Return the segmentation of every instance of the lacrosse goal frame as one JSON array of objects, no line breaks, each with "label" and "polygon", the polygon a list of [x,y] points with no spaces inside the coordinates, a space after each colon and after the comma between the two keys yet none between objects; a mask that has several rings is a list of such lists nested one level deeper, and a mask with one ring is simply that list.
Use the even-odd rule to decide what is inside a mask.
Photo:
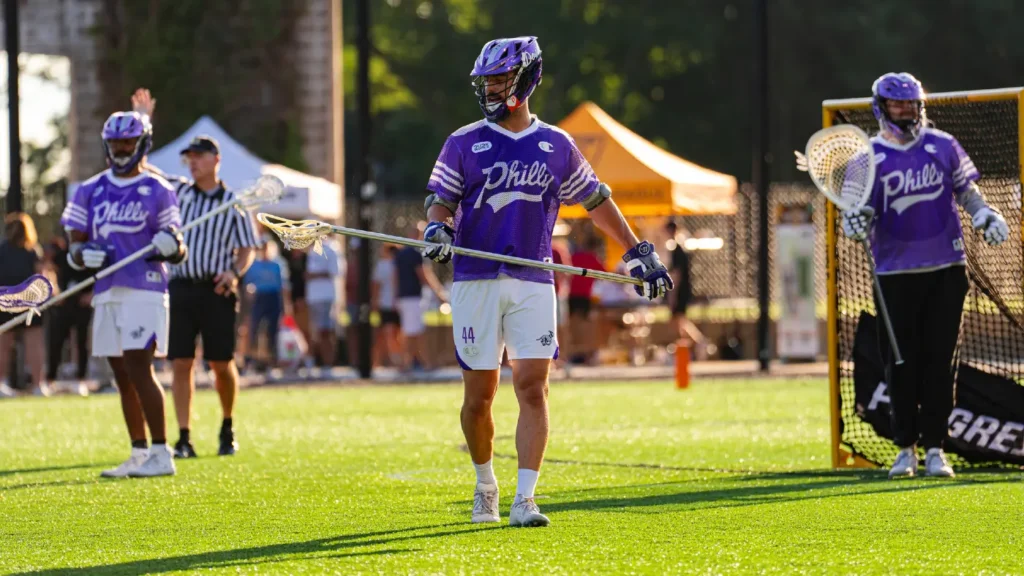
[{"label": "lacrosse goal frame", "polygon": [[[826,202],[827,310],[827,336],[829,373],[829,403],[831,436],[830,440],[832,468],[877,468],[876,464],[857,454],[853,448],[843,442],[841,404],[839,341],[839,293],[837,283],[837,233],[837,208],[830,202]],[[1018,168],[1020,180],[1024,183],[1024,87],[1007,88],[927,94],[926,107],[939,107],[952,104],[974,102],[1015,101],[1017,105],[1018,152],[1021,164]],[[851,110],[867,110],[871,108],[872,97],[824,100],[822,104],[822,127],[827,128],[840,123],[838,113]],[[1021,232],[1024,239],[1024,227]]]}]

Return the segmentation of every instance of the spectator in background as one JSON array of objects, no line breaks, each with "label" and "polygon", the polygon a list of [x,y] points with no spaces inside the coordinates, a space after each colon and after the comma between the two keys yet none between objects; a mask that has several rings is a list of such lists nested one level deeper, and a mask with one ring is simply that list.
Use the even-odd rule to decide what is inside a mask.
[{"label": "spectator in background", "polygon": [[[435,362],[428,360],[423,337],[425,330],[422,301],[424,285],[428,286],[442,302],[447,301],[444,289],[431,269],[423,266],[424,260],[420,249],[408,246],[399,250],[395,257],[395,265],[397,273],[397,284],[398,310],[400,318],[400,325],[405,341],[405,357],[403,363],[403,370],[408,371],[419,368],[430,369],[435,368]],[[413,226],[408,233],[409,238],[419,239],[421,230]]]},{"label": "spectator in background", "polygon": [[[62,363],[64,343],[69,339],[72,329],[75,333],[76,384],[74,390],[80,395],[88,395],[88,389],[84,381],[87,378],[90,354],[88,349],[89,327],[92,315],[91,303],[92,291],[88,290],[80,294],[66,300],[50,309],[50,319],[47,337],[48,345],[47,380],[51,383],[59,379],[59,369]],[[88,270],[75,271],[67,261],[68,242],[61,229],[52,239],[47,250],[47,258],[57,275],[57,288],[61,292],[71,289],[79,283],[89,278],[93,274]]]},{"label": "spectator in background", "polygon": [[360,257],[359,250],[362,240],[358,238],[351,237],[348,244],[348,255],[345,269],[346,273],[344,283],[346,302],[346,310],[349,320],[346,330],[346,349],[348,360],[348,365],[354,367],[358,366],[360,350],[362,345],[359,332],[360,303],[359,298],[359,288],[361,280],[360,271]]},{"label": "spectator in background", "polygon": [[396,296],[398,280],[394,257],[397,250],[395,245],[388,244],[382,244],[372,275],[371,300],[371,308],[378,313],[380,323],[375,335],[374,354],[374,365],[395,365],[395,359],[400,353],[399,333],[400,318],[396,308]]},{"label": "spectator in background", "polygon": [[[569,283],[568,307],[569,311],[569,329],[573,353],[570,361],[575,364],[589,364],[594,361],[596,349],[595,332],[591,316],[594,278],[581,276],[571,276]],[[571,265],[578,267],[604,271],[604,267],[598,255],[602,243],[597,236],[591,235],[586,238],[582,244],[572,255]]]},{"label": "spectator in background", "polygon": [[338,286],[341,267],[340,257],[337,245],[331,238],[322,242],[322,255],[312,250],[307,250],[305,277],[306,302],[309,313],[309,329],[311,336],[311,350],[321,366],[332,367],[335,363],[337,316]]},{"label": "spectator in background", "polygon": [[[6,228],[4,242],[0,244],[0,286],[15,286],[23,282],[34,274],[41,273],[43,269],[43,252],[37,241],[37,232],[33,221],[28,214],[21,212],[8,214],[5,219]],[[24,337],[24,347],[31,374],[33,393],[38,396],[49,396],[51,391],[44,379],[44,362],[45,344],[43,327],[45,318],[49,313],[44,313],[42,317],[34,318],[30,326],[21,325],[0,335],[0,397],[11,397],[15,393],[6,381],[10,367],[10,361],[16,336],[20,334]],[[11,313],[0,313],[0,323],[5,323],[18,315]]]},{"label": "spectator in background", "polygon": [[286,257],[288,263],[293,313],[296,323],[307,342],[312,342],[312,335],[310,331],[311,320],[309,314],[306,299],[306,270],[307,250],[296,250],[288,250]]},{"label": "spectator in background", "polygon": [[266,333],[271,365],[277,365],[278,353],[277,336],[282,315],[291,315],[291,310],[288,268],[281,259],[277,257],[276,243],[271,238],[256,249],[256,259],[245,274],[244,279],[246,297],[252,300],[249,333],[249,357],[247,363],[252,360],[258,349],[259,327],[266,322]]},{"label": "spectator in background", "polygon": [[676,288],[669,292],[666,296],[679,336],[695,353],[696,358],[702,360],[707,358],[705,338],[693,322],[687,318],[687,311],[693,295],[691,277],[690,255],[684,248],[683,243],[685,238],[678,233],[677,225],[671,219],[666,225],[666,231],[669,237],[666,246],[669,251],[669,263],[670,273]]}]

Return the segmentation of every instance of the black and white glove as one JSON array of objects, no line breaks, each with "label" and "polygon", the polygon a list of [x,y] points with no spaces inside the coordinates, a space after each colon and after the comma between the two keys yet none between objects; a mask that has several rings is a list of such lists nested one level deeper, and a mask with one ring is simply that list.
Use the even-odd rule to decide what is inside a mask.
[{"label": "black and white glove", "polygon": [[864,207],[858,210],[848,210],[843,212],[842,217],[842,228],[844,233],[849,239],[860,242],[866,239],[874,212],[870,207]]},{"label": "black and white glove", "polygon": [[[68,252],[67,260],[69,264],[74,270],[81,271],[87,269],[97,270],[103,267],[106,261],[107,255],[105,248],[101,245],[92,242],[79,245]],[[76,260],[76,256],[80,256],[82,265],[79,265]]]},{"label": "black and white glove", "polygon": [[455,233],[453,229],[445,223],[436,221],[428,223],[424,231],[424,241],[435,245],[423,248],[421,253],[424,257],[443,264],[449,262],[452,257],[452,247]]},{"label": "black and white glove", "polygon": [[152,240],[152,244],[156,250],[158,256],[147,259],[150,261],[167,261],[173,264],[177,264],[185,260],[187,253],[187,246],[184,244],[183,235],[174,228],[161,230],[155,234]]},{"label": "black and white glove", "polygon": [[996,210],[990,207],[986,206],[977,211],[972,218],[972,223],[974,228],[981,231],[985,240],[989,245],[998,246],[1008,239],[1009,235],[1009,228],[1003,216]]},{"label": "black and white glove", "polygon": [[643,280],[643,284],[634,286],[636,293],[650,300],[661,298],[669,291],[673,289],[674,284],[666,267],[662,264],[653,244],[643,240],[624,254],[623,258],[632,277]]}]

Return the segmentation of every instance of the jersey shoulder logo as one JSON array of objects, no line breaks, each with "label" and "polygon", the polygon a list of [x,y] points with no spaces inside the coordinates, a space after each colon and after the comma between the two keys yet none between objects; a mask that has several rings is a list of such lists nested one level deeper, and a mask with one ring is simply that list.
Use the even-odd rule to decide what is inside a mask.
[{"label": "jersey shoulder logo", "polygon": [[151,192],[151,188],[148,186],[144,185],[137,187],[138,193],[142,196],[149,196]]},{"label": "jersey shoulder logo", "polygon": [[937,149],[935,145],[930,143],[928,143],[924,145],[924,147],[925,151],[931,154],[936,154],[938,150]]},{"label": "jersey shoulder logo", "polygon": [[553,152],[554,148],[550,142],[542,141],[538,142],[538,147],[543,151],[548,153]]},{"label": "jersey shoulder logo", "polygon": [[480,153],[492,149],[492,143],[488,141],[484,141],[482,142],[476,142],[471,148],[472,153]]}]

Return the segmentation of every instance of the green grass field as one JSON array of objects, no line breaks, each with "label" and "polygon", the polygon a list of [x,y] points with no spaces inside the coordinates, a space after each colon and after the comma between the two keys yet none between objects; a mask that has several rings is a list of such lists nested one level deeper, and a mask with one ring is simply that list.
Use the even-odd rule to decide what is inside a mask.
[{"label": "green grass field", "polygon": [[[999,574],[1024,572],[1024,486],[1018,473],[963,473],[956,479],[889,482],[882,471],[829,472],[827,385],[823,380],[701,381],[681,392],[667,382],[556,384],[551,391],[552,436],[538,491],[538,503],[553,522],[547,529],[522,529],[468,524],[474,478],[458,425],[460,386],[329,387],[244,390],[235,422],[242,450],[233,458],[214,457],[219,416],[214,393],[200,392],[193,435],[201,459],[179,462],[176,478],[101,480],[98,472],[125,459],[128,450],[116,396],[18,400],[0,402],[0,572],[37,574],[246,573],[513,573],[686,573]],[[503,386],[497,402],[496,470],[502,490],[502,516],[506,522],[515,482],[514,429],[517,408],[510,386]]]}]

